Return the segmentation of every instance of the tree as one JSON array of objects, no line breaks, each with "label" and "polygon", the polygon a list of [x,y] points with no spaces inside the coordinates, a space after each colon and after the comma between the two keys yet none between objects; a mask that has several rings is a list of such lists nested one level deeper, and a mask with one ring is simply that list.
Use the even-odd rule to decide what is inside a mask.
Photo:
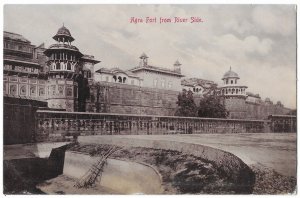
[{"label": "tree", "polygon": [[194,101],[193,94],[191,90],[187,91],[184,89],[182,93],[179,93],[178,98],[177,105],[178,103],[178,108],[175,113],[175,116],[195,117],[197,116],[197,107]]},{"label": "tree", "polygon": [[221,102],[221,98],[218,95],[218,91],[216,86],[213,86],[210,90],[210,91],[206,93],[200,101],[198,113],[199,118],[200,117],[219,118],[226,118],[228,115],[229,114],[225,107]]}]

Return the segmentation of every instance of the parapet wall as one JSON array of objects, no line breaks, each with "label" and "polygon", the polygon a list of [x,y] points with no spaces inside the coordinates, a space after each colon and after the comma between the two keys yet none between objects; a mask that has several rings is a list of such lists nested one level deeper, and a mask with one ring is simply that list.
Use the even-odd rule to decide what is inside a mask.
[{"label": "parapet wall", "polygon": [[69,112],[38,110],[36,114],[36,141],[63,140],[66,136],[91,135],[140,135],[145,134],[149,135],[176,134],[183,134],[216,133],[242,133],[265,132],[269,132],[269,125],[267,121],[259,120],[224,119],[208,118],[186,117],[165,116],[147,115],[117,114],[105,113]]}]

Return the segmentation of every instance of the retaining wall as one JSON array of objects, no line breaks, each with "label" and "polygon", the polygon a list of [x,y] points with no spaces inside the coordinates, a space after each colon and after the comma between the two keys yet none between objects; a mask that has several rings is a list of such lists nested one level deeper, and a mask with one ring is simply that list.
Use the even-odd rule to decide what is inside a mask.
[{"label": "retaining wall", "polygon": [[[107,164],[104,169],[102,175],[101,180],[97,183],[100,185],[109,188],[122,194],[134,194],[138,193],[149,194],[158,194],[163,192],[161,186],[161,179],[157,172],[152,167],[137,163],[133,162],[112,159],[108,159]],[[93,157],[86,154],[74,152],[75,151],[67,151],[65,154],[65,160],[64,165],[63,174],[73,178],[80,179],[97,161],[100,157]]]},{"label": "retaining wall", "polygon": [[168,141],[162,140],[154,140],[132,139],[121,136],[80,136],[77,141],[82,144],[108,144],[115,145],[123,147],[142,147],[159,149],[172,150],[178,151],[184,153],[193,155],[212,162],[219,168],[224,175],[232,180],[236,185],[236,193],[244,193],[248,191],[251,193],[252,191],[251,187],[252,187],[255,181],[255,176],[251,169],[240,159],[234,155],[228,152],[206,146],[195,144],[179,142]]}]

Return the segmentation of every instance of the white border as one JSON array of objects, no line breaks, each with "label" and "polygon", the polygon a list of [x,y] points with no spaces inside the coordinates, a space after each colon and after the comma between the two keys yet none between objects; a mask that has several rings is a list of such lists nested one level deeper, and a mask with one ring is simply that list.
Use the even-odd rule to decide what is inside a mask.
[{"label": "white border", "polygon": [[[3,38],[3,11],[5,4],[294,4],[299,5],[299,1],[293,0],[243,0],[245,1],[237,0],[198,0],[148,0],[150,1],[142,0],[2,0],[0,3],[2,7],[1,18],[0,23],[2,30],[0,33],[1,38]],[[0,156],[1,162],[0,169],[0,176],[2,183],[0,180],[0,189],[1,197],[4,196],[3,193],[3,138],[2,139],[0,149]],[[0,91],[0,108],[2,111],[0,114],[0,126],[2,133],[2,138],[3,136],[3,93],[4,92]],[[297,140],[297,190],[299,194],[299,165],[298,160],[299,150],[298,137]],[[205,197],[232,197],[232,195],[184,195],[184,197],[196,196]],[[247,195],[245,196],[256,197],[256,196],[263,197],[282,197],[282,195]],[[297,63],[297,94],[299,90],[299,82],[298,78],[299,74],[298,65],[298,60]],[[1,83],[0,84],[0,90],[3,90],[3,72],[0,72]],[[101,195],[101,197],[115,197],[124,196],[126,195]],[[64,197],[82,197],[87,195],[64,195]],[[1,49],[0,60],[3,69],[3,51]],[[24,197],[28,195],[9,195],[9,197]],[[173,195],[171,196],[175,198],[182,197],[181,195]],[[299,16],[297,13],[297,26],[298,28],[299,20]],[[298,93],[297,96],[297,107],[298,109],[299,100]],[[3,50],[3,39],[1,39],[0,43]],[[40,197],[40,195],[29,195],[32,197]],[[58,195],[47,195],[47,197],[55,197]],[[142,195],[130,195],[133,197],[139,197]],[[165,197],[170,195],[161,195],[156,197]],[[245,197],[242,195],[236,195],[233,197]],[[294,196],[296,195],[283,195],[286,197]],[[298,38],[299,32],[297,27],[297,38]],[[89,195],[95,197],[99,197],[99,195]],[[297,58],[299,52],[297,47]],[[299,111],[297,115],[299,118]],[[146,196],[149,197],[154,197],[152,196]]]}]

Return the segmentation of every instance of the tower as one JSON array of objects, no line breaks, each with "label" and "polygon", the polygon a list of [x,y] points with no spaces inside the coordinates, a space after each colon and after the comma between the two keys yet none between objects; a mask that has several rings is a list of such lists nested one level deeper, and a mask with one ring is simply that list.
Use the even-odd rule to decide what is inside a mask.
[{"label": "tower", "polygon": [[143,66],[141,67],[146,66],[148,65],[148,58],[149,58],[144,52],[140,57],[141,61],[140,62],[140,66]]},{"label": "tower", "polygon": [[181,73],[181,65],[182,65],[177,59],[176,62],[174,64],[174,71],[178,73]]},{"label": "tower", "polygon": [[70,31],[63,25],[57,32],[53,39],[57,42],[51,45],[44,53],[48,58],[47,65],[49,67],[48,76],[48,96],[47,100],[49,108],[64,109],[67,111],[76,111],[76,101],[78,93],[77,83],[76,83],[75,79],[79,71],[79,64],[80,58],[84,55],[78,50],[79,49],[71,44],[75,39],[71,35]]},{"label": "tower", "polygon": [[238,82],[239,78],[238,74],[231,70],[230,66],[230,70],[226,72],[223,76],[222,81],[223,79],[223,85],[220,89],[220,94],[223,99],[223,100],[225,107],[229,112],[229,118],[245,118],[246,116],[246,108],[245,101],[247,97],[246,91],[247,87],[248,86],[240,85]]}]

